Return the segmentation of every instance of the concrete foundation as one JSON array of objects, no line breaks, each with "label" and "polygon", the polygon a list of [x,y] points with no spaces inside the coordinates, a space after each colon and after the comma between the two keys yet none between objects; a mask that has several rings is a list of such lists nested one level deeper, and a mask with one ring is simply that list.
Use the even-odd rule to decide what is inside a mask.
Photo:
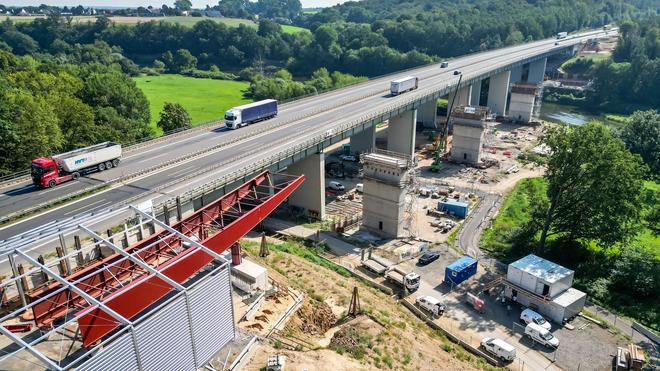
[{"label": "concrete foundation", "polygon": [[388,128],[387,150],[393,152],[400,153],[409,156],[414,155],[415,133],[415,127],[417,119],[417,110],[413,110],[405,112],[397,117],[390,118]]},{"label": "concrete foundation", "polygon": [[504,116],[506,111],[507,97],[508,97],[509,81],[511,73],[510,71],[506,71],[490,77],[490,81],[487,104],[491,111],[493,113],[499,116]]},{"label": "concrete foundation", "polygon": [[523,65],[512,68],[511,73],[510,80],[510,84],[516,84],[521,82],[525,82],[523,80]]},{"label": "concrete foundation", "polygon": [[485,121],[488,114],[488,107],[467,107],[459,106],[452,112],[453,134],[451,150],[451,160],[461,163],[475,164],[481,161],[482,151],[482,146],[484,142],[486,125]]},{"label": "concrete foundation", "polygon": [[482,84],[480,79],[480,81],[474,82],[471,87],[471,92],[470,105],[476,106],[480,106],[481,88]]},{"label": "concrete foundation", "polygon": [[544,81],[545,70],[546,68],[547,58],[534,62],[530,63],[529,68],[529,72],[527,82],[535,84],[540,83]]},{"label": "concrete foundation", "polygon": [[437,118],[437,103],[435,100],[424,104],[418,109],[417,117],[417,121],[422,123],[424,127],[429,128],[436,128],[437,122],[436,124]]},{"label": "concrete foundation", "polygon": [[407,171],[410,165],[410,159],[396,154],[373,153],[364,156],[364,164],[363,169],[364,173],[363,214],[363,227],[370,232],[380,236],[394,238],[403,237],[405,232],[403,222],[405,210],[405,188],[407,176]]},{"label": "concrete foundation", "polygon": [[358,153],[371,152],[375,148],[376,130],[376,126],[370,126],[363,131],[357,134],[353,135],[350,139],[351,153]]},{"label": "concrete foundation", "polygon": [[532,117],[536,97],[537,85],[533,84],[514,84],[512,86],[509,111],[508,115],[510,119],[517,121],[519,123],[529,123]]},{"label": "concrete foundation", "polygon": [[324,153],[317,153],[293,164],[287,168],[287,173],[295,175],[305,174],[305,181],[295,190],[289,198],[290,205],[296,206],[305,209],[308,215],[322,219],[325,218],[325,184]]}]

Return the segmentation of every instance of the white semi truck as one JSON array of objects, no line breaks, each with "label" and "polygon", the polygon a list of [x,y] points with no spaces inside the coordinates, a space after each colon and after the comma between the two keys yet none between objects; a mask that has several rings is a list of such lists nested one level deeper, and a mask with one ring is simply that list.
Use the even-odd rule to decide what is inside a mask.
[{"label": "white semi truck", "polygon": [[416,291],[419,287],[420,283],[420,277],[418,273],[412,272],[404,272],[401,268],[395,267],[391,267],[385,274],[385,278],[389,281],[402,287],[406,289],[407,291],[412,292]]},{"label": "white semi truck", "polygon": [[392,96],[396,96],[403,93],[414,90],[418,88],[418,78],[413,76],[408,76],[403,78],[391,81],[390,86],[390,91]]},{"label": "white semi truck", "polygon": [[278,113],[278,102],[274,98],[260,101],[235,107],[232,108],[225,113],[225,123],[227,128],[234,129],[256,122],[269,119],[276,116]]}]

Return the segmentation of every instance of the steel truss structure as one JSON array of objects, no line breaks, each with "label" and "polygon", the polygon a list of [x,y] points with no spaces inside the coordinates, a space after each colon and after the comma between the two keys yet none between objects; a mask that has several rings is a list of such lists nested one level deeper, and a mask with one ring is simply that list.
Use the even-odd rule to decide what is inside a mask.
[{"label": "steel truss structure", "polygon": [[[89,360],[101,349],[111,347],[115,339],[124,339],[130,333],[135,343],[137,369],[150,369],[141,362],[137,344],[145,341],[145,335],[136,332],[136,322],[145,322],[145,318],[153,316],[179,297],[185,298],[188,320],[192,322],[190,288],[213,272],[226,271],[229,281],[229,261],[220,255],[262,221],[304,181],[304,177],[270,173],[266,171],[218,199],[172,225],[134,206],[130,206],[100,214],[83,216],[53,223],[0,243],[1,260],[8,259],[13,265],[18,260],[33,267],[24,273],[14,275],[0,284],[4,290],[15,284],[20,291],[20,281],[37,274],[46,275],[49,281],[25,294],[27,302],[0,319],[0,332],[12,341],[13,345],[4,347],[1,363],[26,351],[48,369],[61,370],[76,367]],[[34,258],[31,253],[35,248],[65,235],[84,235],[91,241],[85,248],[91,250],[101,247],[112,249],[113,254],[78,269],[68,276],[62,275],[52,268],[72,259],[80,251],[75,251],[46,263]],[[143,228],[148,224],[157,232],[127,247],[118,246],[113,236],[104,237],[94,231],[94,226],[110,219],[114,220],[129,215],[141,222],[131,228]],[[5,324],[24,313],[31,314],[39,329],[20,336],[10,331]],[[66,355],[58,358],[40,344],[58,337],[71,343]],[[195,324],[190,323],[190,337],[194,335]],[[195,355],[195,367],[201,367],[199,357]],[[75,335],[67,337],[62,335],[75,329]],[[79,348],[71,352],[77,342]]]}]

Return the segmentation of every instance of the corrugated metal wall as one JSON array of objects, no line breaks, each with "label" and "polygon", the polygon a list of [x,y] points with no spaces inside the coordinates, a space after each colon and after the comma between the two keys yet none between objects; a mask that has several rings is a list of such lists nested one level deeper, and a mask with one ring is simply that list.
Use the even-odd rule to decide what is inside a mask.
[{"label": "corrugated metal wall", "polygon": [[138,355],[141,368],[145,371],[180,370],[194,370],[202,367],[225,345],[234,338],[234,324],[229,269],[228,265],[203,278],[189,289],[187,301],[183,293],[153,314],[135,323],[134,328],[138,352],[134,346],[134,338],[130,332],[123,335],[95,355],[88,361],[75,369],[94,371],[119,370],[126,371],[139,370]]}]

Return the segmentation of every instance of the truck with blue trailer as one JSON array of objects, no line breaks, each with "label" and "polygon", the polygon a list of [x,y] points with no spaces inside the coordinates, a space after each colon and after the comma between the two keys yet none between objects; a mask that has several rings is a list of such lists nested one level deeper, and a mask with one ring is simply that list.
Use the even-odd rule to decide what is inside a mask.
[{"label": "truck with blue trailer", "polygon": [[477,260],[468,256],[464,256],[459,259],[446,267],[445,274],[444,283],[452,286],[457,285],[465,281],[477,273]]},{"label": "truck with blue trailer", "polygon": [[225,113],[225,123],[228,128],[232,129],[236,129],[258,121],[266,120],[276,116],[278,113],[278,104],[276,100],[272,99],[269,99],[247,104],[232,108]]}]

